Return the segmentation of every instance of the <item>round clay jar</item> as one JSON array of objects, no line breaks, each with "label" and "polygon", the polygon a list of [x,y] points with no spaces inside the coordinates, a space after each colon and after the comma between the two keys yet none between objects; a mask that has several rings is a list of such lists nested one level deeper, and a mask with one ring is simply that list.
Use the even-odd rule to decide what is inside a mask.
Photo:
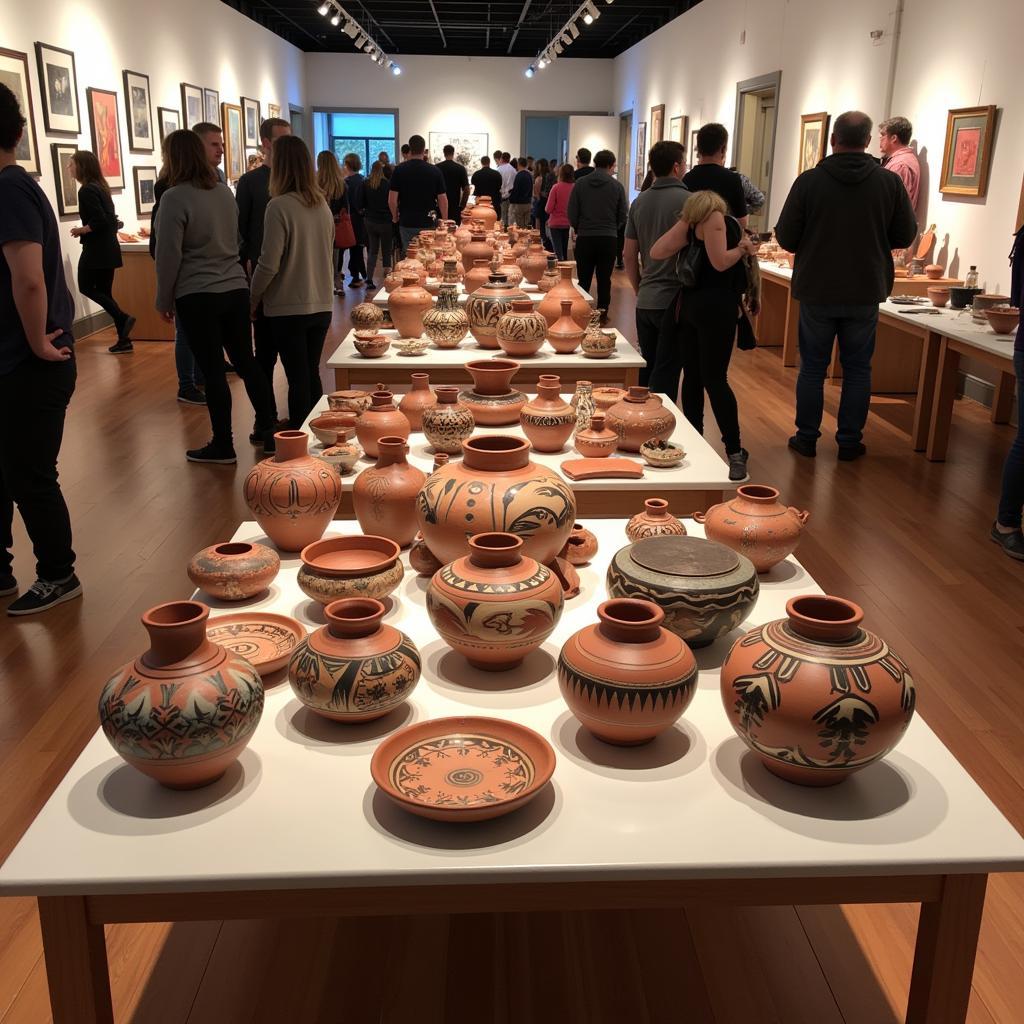
[{"label": "round clay jar", "polygon": [[581,566],[590,563],[596,555],[598,548],[598,542],[594,534],[580,524],[576,523],[559,557],[574,566]]},{"label": "round clay jar", "polygon": [[649,498],[644,501],[644,509],[629,520],[625,529],[626,534],[631,542],[654,536],[686,536],[686,530],[682,522],[668,512],[668,501],[660,498]]},{"label": "round clay jar", "polygon": [[371,302],[362,302],[354,307],[350,315],[351,322],[354,329],[359,330],[377,329],[383,324],[384,318],[383,311]]},{"label": "round clay jar", "polygon": [[538,395],[523,407],[520,413],[520,422],[526,436],[536,451],[547,453],[561,452],[576,426],[576,411],[561,397],[559,376],[554,375],[540,375],[538,382]]},{"label": "round clay jar", "polygon": [[370,407],[356,419],[356,436],[366,455],[371,458],[378,458],[378,439],[384,436],[397,436],[407,440],[411,431],[409,420],[394,404],[393,395],[390,391],[381,389],[372,393]]},{"label": "round clay jar", "polygon": [[452,385],[439,385],[436,389],[437,404],[423,410],[422,419],[422,431],[435,452],[457,455],[462,452],[462,442],[471,436],[475,427],[474,416],[467,406],[460,402],[458,388]]},{"label": "round clay jar", "polygon": [[378,463],[361,471],[355,479],[352,496],[353,509],[361,528],[365,534],[387,537],[401,547],[408,547],[416,534],[415,507],[419,492],[427,475],[407,461],[409,449],[405,439],[397,436],[383,436],[378,441]]},{"label": "round clay jar", "polygon": [[268,546],[247,542],[228,542],[206,548],[194,555],[187,567],[187,574],[194,585],[212,596],[222,600],[235,601],[247,599],[267,589],[276,577],[280,568],[280,556]]},{"label": "round clay jar", "polygon": [[422,431],[422,414],[425,409],[436,405],[437,400],[429,385],[429,375],[425,373],[411,373],[411,389],[403,395],[398,406],[399,410],[407,419],[412,431]]},{"label": "round clay jar", "polygon": [[638,453],[643,442],[653,437],[666,441],[675,429],[675,420],[672,414],[657,396],[651,395],[647,387],[631,386],[625,398],[608,409],[605,416],[607,426],[619,435],[619,450]]},{"label": "round clay jar", "polygon": [[598,458],[609,457],[617,450],[619,438],[617,434],[606,427],[604,413],[596,412],[592,414],[589,427],[577,432],[574,439],[574,447],[579,454],[586,458]]},{"label": "round clay jar", "polygon": [[527,358],[536,354],[543,345],[547,329],[547,324],[543,317],[535,311],[533,301],[528,299],[514,300],[509,311],[502,315],[498,322],[496,335],[499,347],[511,358]]}]

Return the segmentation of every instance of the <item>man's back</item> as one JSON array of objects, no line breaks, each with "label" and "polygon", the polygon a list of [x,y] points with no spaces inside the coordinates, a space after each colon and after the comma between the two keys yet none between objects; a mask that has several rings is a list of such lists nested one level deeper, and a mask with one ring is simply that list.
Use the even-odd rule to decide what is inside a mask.
[{"label": "man's back", "polygon": [[477,197],[484,196],[491,196],[496,210],[500,207],[502,180],[500,173],[491,167],[482,167],[472,175],[472,182],[474,193]]},{"label": "man's back", "polygon": [[584,165],[574,170],[574,180],[577,181],[593,172],[595,168],[591,165]]},{"label": "man's back", "polygon": [[453,217],[462,205],[462,190],[469,185],[467,172],[465,166],[451,159],[446,159],[437,165],[444,179],[449,208],[449,217]]},{"label": "man's back", "polygon": [[262,248],[263,233],[266,208],[270,198],[269,186],[270,180],[270,166],[265,164],[242,175],[236,187],[236,200],[239,211],[239,229],[241,236],[241,258],[243,265],[250,262],[252,270],[256,268]]},{"label": "man's back", "polygon": [[568,211],[570,221],[579,236],[616,236],[620,226],[625,224],[627,212],[624,190],[619,182],[604,170],[596,169],[593,173],[577,180],[570,195]]},{"label": "man's back", "polygon": [[703,163],[691,168],[682,180],[686,188],[693,192],[708,190],[715,192],[725,200],[730,214],[738,219],[745,217],[748,213],[742,181],[738,173],[729,170],[717,163]]},{"label": "man's back", "polygon": [[516,173],[516,168],[510,163],[504,163],[498,166],[498,172],[501,178],[502,184],[502,195],[507,198],[512,186]]},{"label": "man's back", "polygon": [[413,158],[397,165],[390,180],[390,191],[398,194],[400,227],[421,228],[430,226],[430,213],[435,209],[437,196],[445,193],[445,182],[440,170],[422,159]]},{"label": "man's back", "polygon": [[637,307],[643,309],[664,309],[672,302],[680,287],[676,256],[663,260],[652,260],[649,254],[652,245],[677,222],[680,211],[691,194],[679,179],[667,177],[655,180],[650,189],[638,195],[630,208],[626,228],[626,237],[636,239],[642,266],[641,284],[637,297]]}]

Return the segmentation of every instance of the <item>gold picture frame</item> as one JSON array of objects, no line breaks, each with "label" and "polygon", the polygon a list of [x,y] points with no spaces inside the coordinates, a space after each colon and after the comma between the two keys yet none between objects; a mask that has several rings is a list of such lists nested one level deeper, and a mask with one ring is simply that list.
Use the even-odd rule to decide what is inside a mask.
[{"label": "gold picture frame", "polygon": [[647,122],[638,122],[636,149],[636,159],[634,169],[634,187],[639,192],[646,174],[648,161],[647,144]]},{"label": "gold picture frame", "polygon": [[221,103],[221,115],[224,144],[225,175],[229,183],[237,181],[246,170],[244,146],[245,138],[243,114],[241,105],[226,103]]},{"label": "gold picture frame", "polygon": [[830,115],[827,111],[801,115],[798,160],[798,174],[814,167],[826,156],[829,133]]},{"label": "gold picture frame", "polygon": [[952,109],[948,111],[939,192],[949,195],[982,197],[986,195],[992,156],[996,116],[996,105]]},{"label": "gold picture frame", "polygon": [[663,140],[664,136],[665,104],[660,104],[651,107],[650,116],[650,146]]}]

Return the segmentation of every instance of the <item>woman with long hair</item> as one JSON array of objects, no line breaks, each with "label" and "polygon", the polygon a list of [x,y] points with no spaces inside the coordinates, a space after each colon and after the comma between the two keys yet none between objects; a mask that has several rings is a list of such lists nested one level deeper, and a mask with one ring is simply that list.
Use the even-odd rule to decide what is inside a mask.
[{"label": "woman with long hair", "polygon": [[377,160],[368,177],[363,183],[362,190],[364,227],[367,236],[368,252],[366,279],[368,287],[373,288],[378,255],[382,265],[382,281],[391,272],[393,251],[392,215],[388,203],[389,184],[392,170],[391,164]]},{"label": "woman with long hair", "polygon": [[270,182],[270,199],[265,214],[263,247],[251,283],[250,305],[253,311],[261,304],[288,380],[289,426],[298,430],[323,393],[320,372],[320,359],[333,310],[333,286],[334,218],[314,170],[311,156],[303,140],[296,136],[282,136],[275,140]]},{"label": "woman with long hair", "polygon": [[560,165],[558,180],[551,188],[545,207],[548,218],[548,229],[554,253],[559,261],[565,261],[567,257],[570,223],[568,217],[568,203],[574,184],[574,169],[568,162]]},{"label": "woman with long hair", "polygon": [[205,378],[207,405],[214,437],[203,447],[185,452],[192,462],[231,464],[236,463],[231,424],[232,400],[225,374],[224,350],[242,381],[255,411],[256,433],[266,452],[274,452],[274,410],[270,385],[253,356],[248,283],[239,259],[238,209],[230,189],[220,182],[198,135],[188,129],[172,132],[164,142],[167,191],[162,195],[155,227],[157,237],[155,248],[157,285],[156,308],[167,321],[181,321],[189,346]]},{"label": "woman with long hair", "polygon": [[349,287],[360,287],[366,283],[367,272],[364,249],[367,241],[364,224],[363,209],[364,204],[363,189],[365,179],[361,172],[362,164],[360,157],[354,153],[348,153],[344,158],[342,167],[353,229],[356,241],[348,250],[349,256]]},{"label": "woman with long hair", "polygon": [[545,209],[551,186],[555,183],[556,179],[552,174],[549,162],[546,158],[540,158],[535,162],[534,173],[532,223],[540,231],[542,242],[546,235],[547,214]]},{"label": "woman with long hair", "polygon": [[71,229],[72,236],[77,237],[82,245],[77,274],[78,287],[81,294],[97,303],[113,320],[117,333],[117,342],[107,350],[115,354],[129,353],[134,349],[129,335],[136,319],[122,310],[112,295],[115,272],[123,263],[117,232],[120,225],[114,208],[110,189],[95,154],[87,150],[78,150],[70,157],[69,168],[79,186],[79,207],[82,225]]},{"label": "woman with long hair", "polygon": [[[343,210],[349,210],[349,198],[346,193],[345,179],[336,156],[332,151],[323,150],[316,157],[316,176],[317,184],[324,196],[335,222]],[[334,274],[333,294],[341,294],[343,283],[343,265],[345,249],[335,246],[333,250],[332,263]]]}]

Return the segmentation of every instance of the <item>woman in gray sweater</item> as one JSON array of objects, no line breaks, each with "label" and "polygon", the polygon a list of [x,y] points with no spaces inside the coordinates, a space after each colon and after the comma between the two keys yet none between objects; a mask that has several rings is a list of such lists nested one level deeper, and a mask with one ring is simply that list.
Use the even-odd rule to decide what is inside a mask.
[{"label": "woman in gray sweater", "polygon": [[239,259],[238,210],[229,188],[221,183],[207,160],[201,140],[193,131],[179,130],[165,140],[167,191],[163,194],[156,220],[156,310],[169,322],[180,319],[188,344],[205,378],[207,404],[213,432],[212,440],[202,448],[186,451],[186,458],[195,462],[230,464],[236,463],[231,424],[232,396],[224,373],[224,350],[242,379],[256,415],[256,433],[262,437],[265,452],[274,452],[274,415],[270,385],[253,357],[248,286]]}]

